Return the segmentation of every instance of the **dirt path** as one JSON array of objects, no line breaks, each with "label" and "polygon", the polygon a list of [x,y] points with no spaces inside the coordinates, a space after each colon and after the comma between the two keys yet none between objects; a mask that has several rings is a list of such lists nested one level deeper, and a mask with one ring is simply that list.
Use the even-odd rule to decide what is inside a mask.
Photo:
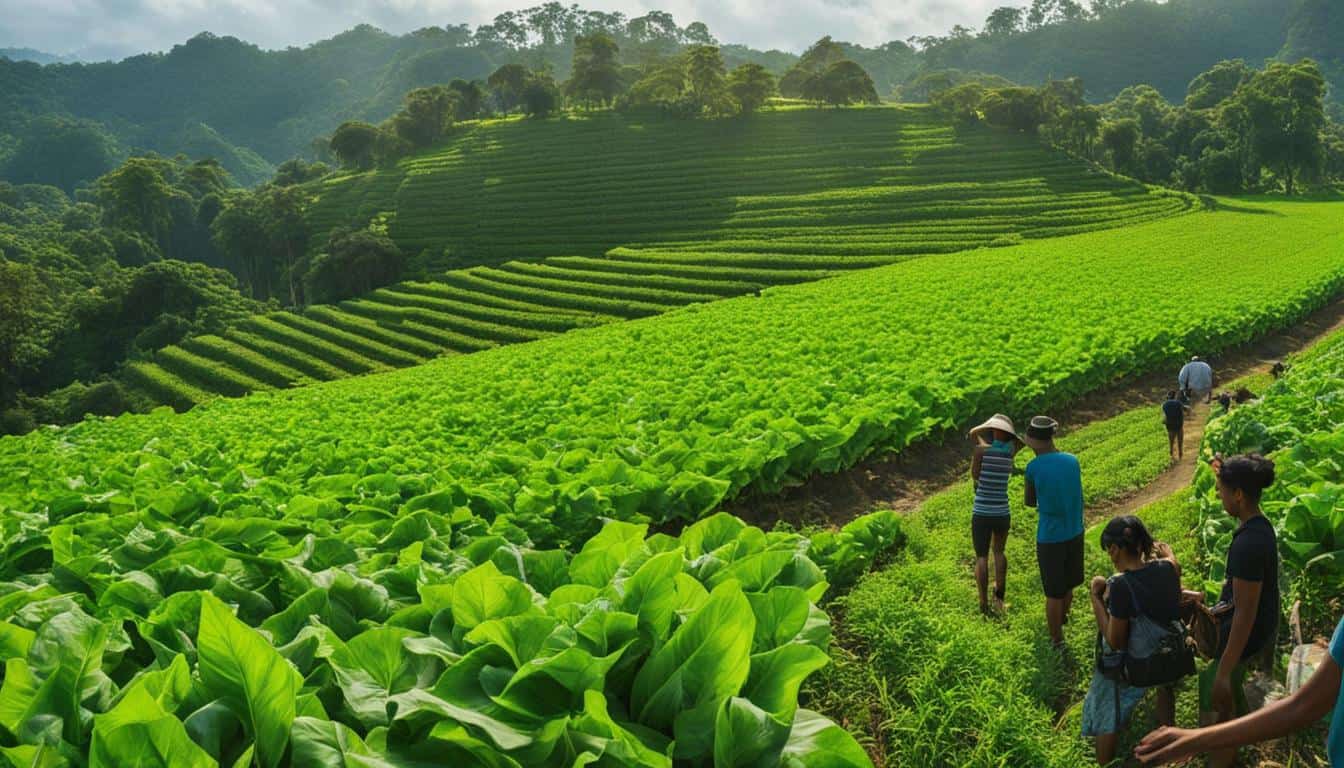
[{"label": "dirt path", "polygon": [[[1205,427],[1211,415],[1211,407],[1205,404],[1197,404],[1187,418],[1184,439],[1185,449],[1181,458],[1146,486],[1130,495],[1092,505],[1087,510],[1087,524],[1118,515],[1131,514],[1150,504],[1160,501],[1184,489],[1189,489],[1194,479]],[[1273,362],[1269,362],[1248,373],[1267,373]]]},{"label": "dirt path", "polygon": [[[967,441],[958,432],[912,446],[897,454],[874,457],[844,472],[814,475],[799,486],[769,496],[744,496],[724,506],[726,510],[750,523],[764,525],[783,520],[792,524],[840,525],[874,509],[887,508],[908,512],[925,499],[967,475],[969,468]],[[1213,365],[1220,384],[1254,373],[1268,371],[1274,362],[1308,346],[1333,331],[1344,329],[1344,295],[1292,327],[1206,359]],[[1090,394],[1052,414],[1069,430],[1143,406],[1156,407],[1167,390],[1174,385],[1175,371],[1163,370],[1132,378]],[[1187,423],[1185,457],[1150,484],[1129,497],[1097,507],[1096,515],[1124,513],[1171,494],[1191,483],[1208,408],[1202,405]]]}]

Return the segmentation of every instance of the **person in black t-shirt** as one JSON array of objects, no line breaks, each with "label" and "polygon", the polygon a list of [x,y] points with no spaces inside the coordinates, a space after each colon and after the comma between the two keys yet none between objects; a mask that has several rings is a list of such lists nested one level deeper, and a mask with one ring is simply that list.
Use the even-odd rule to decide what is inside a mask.
[{"label": "person in black t-shirt", "polygon": [[[1226,578],[1215,614],[1221,614],[1217,660],[1200,676],[1201,724],[1224,722],[1246,713],[1247,707],[1242,686],[1246,671],[1244,662],[1275,643],[1280,610],[1277,544],[1273,526],[1261,513],[1260,502],[1263,491],[1274,482],[1274,462],[1252,453],[1227,459],[1217,456],[1211,463],[1216,479],[1216,489],[1225,511],[1241,522],[1233,536],[1226,563]],[[1224,750],[1210,754],[1209,766],[1230,766],[1235,762],[1236,750]],[[1230,616],[1223,612],[1229,605],[1231,610]]]},{"label": "person in black t-shirt", "polygon": [[1183,431],[1186,412],[1190,407],[1179,399],[1176,390],[1168,391],[1167,399],[1162,406],[1163,416],[1169,439],[1169,452],[1173,458],[1178,460],[1183,457]]},{"label": "person in black t-shirt", "polygon": [[[1120,653],[1132,647],[1130,633],[1140,615],[1157,624],[1166,624],[1179,618],[1182,598],[1179,566],[1169,546],[1155,543],[1140,519],[1132,515],[1114,517],[1101,532],[1101,544],[1118,573],[1109,579],[1098,575],[1092,581],[1090,593],[1094,615],[1102,640],[1103,664],[1116,665],[1121,659]],[[1082,734],[1096,738],[1096,757],[1100,765],[1109,765],[1116,756],[1119,732],[1147,691],[1095,669],[1083,706]],[[1158,689],[1157,711],[1160,724],[1173,724],[1175,716],[1175,696],[1170,686]]]}]

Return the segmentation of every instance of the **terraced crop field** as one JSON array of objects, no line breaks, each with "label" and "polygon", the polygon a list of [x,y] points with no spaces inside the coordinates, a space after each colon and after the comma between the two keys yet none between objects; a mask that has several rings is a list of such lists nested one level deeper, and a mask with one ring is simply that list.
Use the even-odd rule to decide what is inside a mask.
[{"label": "terraced crop field", "polygon": [[321,182],[310,218],[316,232],[390,212],[390,233],[407,252],[446,250],[473,267],[447,272],[433,282],[399,284],[353,301],[254,320],[222,336],[200,338],[128,367],[123,378],[155,401],[185,408],[215,396],[286,387],[416,364],[440,355],[466,353],[764,290],[918,257],[1141,223],[1185,212],[1193,205],[1187,196],[1154,191],[1046,150],[1033,138],[982,128],[957,129],[923,108],[881,107],[833,111],[787,109],[738,120],[636,122],[618,115],[541,122],[513,120],[476,125],[444,148],[405,160],[397,168]]},{"label": "terraced crop field", "polygon": [[[827,666],[832,627],[823,606],[828,584],[852,584],[878,556],[899,546],[939,556],[861,583],[852,616],[873,627],[872,608],[910,609],[912,640],[919,669],[868,686],[921,705],[919,684],[1007,660],[992,711],[956,710],[994,740],[965,739],[965,730],[925,727],[947,719],[946,699],[902,710],[891,724],[920,738],[897,748],[990,763],[1012,753],[1033,765],[1077,765],[1087,755],[1055,730],[1030,668],[1038,642],[1024,641],[1027,617],[946,638],[945,624],[970,593],[969,580],[933,538],[936,513],[904,519],[887,510],[815,536],[753,528],[715,508],[736,493],[770,490],[1003,410],[1018,414],[1060,403],[1120,378],[1261,336],[1334,299],[1344,285],[1344,224],[1336,204],[1264,203],[1124,229],[910,262],[385,373],[206,404],[185,414],[126,415],[0,439],[0,597],[8,610],[0,625],[0,727],[16,739],[4,756],[27,765],[408,765],[449,762],[502,766],[810,765],[867,768],[873,763],[850,731],[800,704],[800,687]],[[1099,499],[1138,483],[1162,448],[1154,414],[1140,414],[1098,437]],[[302,323],[267,319],[248,333],[278,340]],[[878,604],[861,597],[894,582],[903,599]],[[959,695],[993,677],[960,675],[946,689]],[[679,534],[649,533],[648,522],[683,520]],[[252,361],[251,379],[281,375]],[[328,352],[332,369],[358,362]]]},{"label": "terraced crop field", "polygon": [[1181,196],[1154,195],[1143,186],[1090,170],[1063,155],[1045,150],[1035,138],[982,128],[956,128],[925,107],[887,106],[844,110],[786,109],[737,120],[639,122],[616,114],[545,122],[515,120],[477,126],[441,149],[403,161],[397,169],[325,182],[310,218],[316,232],[379,212],[393,212],[389,233],[408,252],[446,248],[469,264],[495,264],[514,259],[575,255],[597,256],[615,247],[703,252],[897,257],[957,250],[1137,222],[1176,213],[1189,205]]}]

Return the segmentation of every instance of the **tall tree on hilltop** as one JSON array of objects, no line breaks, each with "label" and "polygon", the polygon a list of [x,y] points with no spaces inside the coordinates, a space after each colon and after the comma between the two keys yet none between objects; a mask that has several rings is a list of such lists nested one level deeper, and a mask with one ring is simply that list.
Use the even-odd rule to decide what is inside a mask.
[{"label": "tall tree on hilltop", "polygon": [[376,126],[360,121],[348,121],[339,125],[329,141],[331,150],[344,168],[362,170],[372,167],[380,131]]},{"label": "tall tree on hilltop", "polygon": [[779,88],[782,95],[791,98],[810,98],[804,93],[810,88],[815,89],[817,84],[809,82],[823,75],[830,66],[846,59],[843,48],[829,36],[825,36],[808,48],[802,55],[797,63],[789,69],[779,81]]},{"label": "tall tree on hilltop", "polygon": [[736,67],[727,77],[727,89],[738,105],[742,114],[751,114],[760,108],[776,91],[776,81],[774,76],[760,64],[748,63]]},{"label": "tall tree on hilltop", "polygon": [[620,92],[622,83],[619,65],[617,59],[619,48],[613,38],[602,31],[589,35],[576,37],[572,65],[572,74],[565,86],[566,95],[572,100],[589,105],[605,106],[612,102]]},{"label": "tall tree on hilltop", "polygon": [[1297,64],[1273,63],[1237,90],[1233,99],[1243,107],[1248,118],[1249,140],[1254,156],[1283,180],[1287,194],[1294,194],[1297,180],[1318,168],[1322,159],[1322,145],[1321,132],[1326,123],[1323,105],[1325,83],[1317,65],[1308,59]]},{"label": "tall tree on hilltop", "polygon": [[455,98],[455,107],[454,118],[458,121],[470,120],[482,115],[485,109],[485,101],[486,95],[479,82],[460,79],[453,79],[448,86]]},{"label": "tall tree on hilltop", "polygon": [[1188,86],[1184,104],[1189,109],[1212,109],[1232,96],[1241,85],[1251,79],[1256,72],[1241,59],[1220,61],[1208,70],[1195,77]]},{"label": "tall tree on hilltop", "polygon": [[174,191],[167,183],[155,161],[144,156],[130,159],[120,167],[98,179],[95,196],[102,207],[105,225],[144,234],[161,246],[166,241],[173,221],[172,206]]},{"label": "tall tree on hilltop", "polygon": [[452,125],[457,108],[457,96],[453,90],[445,86],[438,85],[411,90],[405,95],[402,109],[390,119],[394,133],[415,148],[427,147],[441,139]]},{"label": "tall tree on hilltop", "polygon": [[835,106],[841,106],[856,103],[875,103],[879,101],[873,81],[867,72],[855,62],[845,59],[829,66],[822,74],[811,81],[804,97]]},{"label": "tall tree on hilltop", "polygon": [[686,54],[686,79],[688,95],[702,112],[721,113],[727,111],[726,69],[722,56],[718,48],[714,46],[701,45],[692,47]]},{"label": "tall tree on hilltop", "polygon": [[507,114],[521,105],[524,91],[528,84],[531,74],[527,68],[519,64],[507,64],[500,67],[487,78],[487,84],[501,111]]},{"label": "tall tree on hilltop", "polygon": [[984,37],[1007,37],[1021,32],[1023,28],[1025,13],[1021,7],[1003,6],[992,11],[985,21],[983,29]]}]

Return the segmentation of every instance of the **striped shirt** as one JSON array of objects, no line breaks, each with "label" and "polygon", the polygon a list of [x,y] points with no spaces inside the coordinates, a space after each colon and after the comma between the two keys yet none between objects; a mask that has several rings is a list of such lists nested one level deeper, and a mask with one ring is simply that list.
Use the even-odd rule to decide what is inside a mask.
[{"label": "striped shirt", "polygon": [[973,515],[1000,517],[1010,515],[1008,492],[1009,479],[1014,468],[1014,458],[997,450],[988,450],[982,456],[979,478],[975,485],[973,508]]}]

